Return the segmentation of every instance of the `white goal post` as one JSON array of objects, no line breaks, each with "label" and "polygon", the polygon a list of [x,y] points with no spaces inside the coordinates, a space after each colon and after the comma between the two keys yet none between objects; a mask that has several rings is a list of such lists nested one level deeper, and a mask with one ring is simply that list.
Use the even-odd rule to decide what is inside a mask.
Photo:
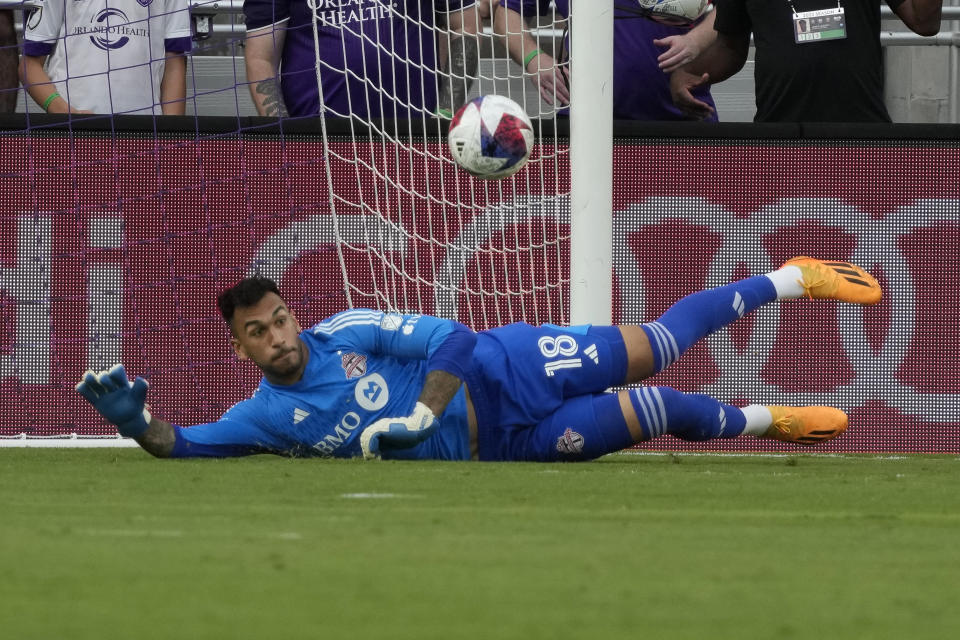
[{"label": "white goal post", "polygon": [[571,0],[571,53],[570,170],[571,176],[570,320],[572,324],[612,325],[612,201],[613,143],[613,28],[614,0]]}]

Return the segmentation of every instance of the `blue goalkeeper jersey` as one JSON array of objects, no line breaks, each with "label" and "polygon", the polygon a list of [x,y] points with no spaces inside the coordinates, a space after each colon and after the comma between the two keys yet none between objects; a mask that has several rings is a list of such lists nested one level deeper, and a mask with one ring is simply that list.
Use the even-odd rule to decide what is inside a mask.
[{"label": "blue goalkeeper jersey", "polygon": [[[293,385],[273,385],[264,378],[252,396],[230,408],[217,422],[186,427],[175,426],[176,442],[171,457],[213,456],[218,457],[261,453],[348,458],[361,456],[360,435],[363,429],[381,418],[411,415],[429,371],[440,369],[466,380],[477,335],[461,324],[430,316],[390,314],[363,308],[340,313],[299,334],[309,354],[302,379]],[[383,451],[383,458],[469,460],[470,448],[465,395],[462,387],[440,417],[436,433],[413,449]]]}]

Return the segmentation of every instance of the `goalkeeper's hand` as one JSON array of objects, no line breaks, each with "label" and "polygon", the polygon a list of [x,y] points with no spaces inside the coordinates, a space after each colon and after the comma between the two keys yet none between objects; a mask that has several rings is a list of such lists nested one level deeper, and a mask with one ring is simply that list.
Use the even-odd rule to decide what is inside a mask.
[{"label": "goalkeeper's hand", "polygon": [[360,432],[360,443],[364,459],[378,459],[382,450],[411,448],[427,438],[434,432],[438,423],[431,409],[422,403],[418,401],[413,413],[409,417],[389,418],[380,419]]},{"label": "goalkeeper's hand", "polygon": [[137,438],[146,431],[151,420],[151,416],[145,405],[148,382],[140,376],[132,383],[128,380],[123,364],[116,364],[108,371],[95,372],[88,370],[75,388],[107,421],[115,425],[122,436]]}]

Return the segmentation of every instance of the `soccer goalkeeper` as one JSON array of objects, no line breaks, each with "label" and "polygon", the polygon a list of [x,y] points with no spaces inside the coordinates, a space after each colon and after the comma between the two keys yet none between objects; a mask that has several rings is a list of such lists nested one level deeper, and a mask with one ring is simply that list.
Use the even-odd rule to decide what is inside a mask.
[{"label": "soccer goalkeeper", "polygon": [[158,457],[234,456],[261,453],[302,456],[470,460],[578,461],[591,459],[667,434],[688,440],[754,436],[810,445],[839,436],[847,428],[847,415],[833,407],[731,406],[704,395],[683,393],[667,387],[644,386],[612,393],[606,389],[638,382],[672,365],[693,343],[769,302],[804,297],[873,305],[881,299],[881,288],[869,274],[853,264],[797,257],[770,273],[690,295],[673,304],[658,320],[637,326],[534,326],[518,323],[476,333],[456,322],[424,315],[399,315],[364,309],[344,311],[302,332],[273,282],[261,277],[247,278],[218,296],[218,306],[231,331],[231,343],[238,358],[253,361],[265,375],[252,397],[233,406],[216,422],[188,427],[175,426],[151,414],[146,406],[147,381],[140,377],[131,383],[121,364],[101,373],[87,372],[76,388],[122,435],[135,438],[144,449]]}]

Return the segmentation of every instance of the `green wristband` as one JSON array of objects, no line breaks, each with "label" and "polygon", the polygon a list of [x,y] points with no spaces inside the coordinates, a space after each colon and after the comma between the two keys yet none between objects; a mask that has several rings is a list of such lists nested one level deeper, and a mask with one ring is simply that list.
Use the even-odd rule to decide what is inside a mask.
[{"label": "green wristband", "polygon": [[50,95],[44,102],[42,106],[45,112],[48,111],[49,106],[57,97],[61,97],[59,93],[55,91],[55,92]]},{"label": "green wristband", "polygon": [[533,50],[525,56],[523,63],[523,67],[525,70],[530,61],[534,58],[539,54],[544,52],[538,48]]}]

